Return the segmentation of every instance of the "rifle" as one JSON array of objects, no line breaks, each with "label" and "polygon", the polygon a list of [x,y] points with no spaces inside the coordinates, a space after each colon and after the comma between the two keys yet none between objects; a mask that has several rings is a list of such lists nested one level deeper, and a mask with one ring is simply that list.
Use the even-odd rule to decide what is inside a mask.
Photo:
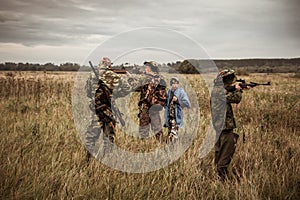
[{"label": "rifle", "polygon": [[89,61],[89,63],[95,75],[97,80],[99,80],[99,74],[95,69],[91,61]]},{"label": "rifle", "polygon": [[126,74],[127,72],[127,70],[125,69],[123,69],[111,68],[112,71],[118,74]]},{"label": "rifle", "polygon": [[[239,85],[242,89],[244,89],[248,87],[248,86],[252,88],[260,85],[270,86],[271,84],[271,82],[263,83],[258,83],[254,82],[246,83],[246,81],[242,79],[239,79],[235,81],[240,82]],[[227,86],[225,89],[230,92],[232,92],[236,90],[235,86]]]},{"label": "rifle", "polygon": [[[126,74],[127,72],[127,71],[124,67],[122,68],[115,68],[111,67],[110,70],[118,74]],[[99,77],[99,75],[95,69],[91,61],[89,61],[89,63],[92,69],[96,76],[97,77]]]},{"label": "rifle", "polygon": [[[123,118],[122,119],[122,114],[118,108],[115,104],[115,102],[112,98],[111,100],[109,99],[108,99],[111,103],[111,108],[114,114],[121,124],[123,126],[125,126],[125,122]],[[99,72],[98,74],[94,67],[91,61],[89,61],[89,63],[95,75],[97,80],[99,81]],[[108,95],[104,95],[107,97],[108,98]],[[126,70],[124,70],[125,72],[126,74]]]},{"label": "rifle", "polygon": [[122,119],[122,114],[118,108],[115,104],[115,102],[113,99],[111,102],[111,107],[113,111],[113,112],[118,119],[121,124],[124,128],[125,125],[125,122],[123,118]]}]

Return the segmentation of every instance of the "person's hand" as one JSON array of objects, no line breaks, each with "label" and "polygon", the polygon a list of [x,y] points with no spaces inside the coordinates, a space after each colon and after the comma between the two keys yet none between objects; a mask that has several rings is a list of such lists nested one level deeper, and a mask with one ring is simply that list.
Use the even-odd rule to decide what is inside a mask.
[{"label": "person's hand", "polygon": [[239,91],[242,89],[240,85],[238,84],[236,85],[235,86],[236,90],[240,90]]},{"label": "person's hand", "polygon": [[248,90],[252,88],[250,86],[246,86],[248,87],[243,89]]},{"label": "person's hand", "polygon": [[172,101],[176,102],[177,101],[177,97],[175,96],[173,96]]}]

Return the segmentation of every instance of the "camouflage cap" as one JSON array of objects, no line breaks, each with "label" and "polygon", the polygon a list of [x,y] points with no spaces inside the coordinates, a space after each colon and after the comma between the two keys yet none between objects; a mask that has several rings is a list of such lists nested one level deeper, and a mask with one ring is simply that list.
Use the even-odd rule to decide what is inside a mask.
[{"label": "camouflage cap", "polygon": [[219,77],[223,77],[222,78],[232,74],[235,74],[235,71],[231,69],[225,69],[219,72]]},{"label": "camouflage cap", "polygon": [[179,84],[179,79],[176,77],[172,77],[170,80],[170,85],[173,86],[171,85],[175,83]]},{"label": "camouflage cap", "polygon": [[145,61],[144,64],[144,66],[149,66],[153,72],[157,72],[158,73],[159,72],[158,63],[154,61]]},{"label": "camouflage cap", "polygon": [[231,84],[235,82],[236,82],[236,80],[235,71],[231,69],[223,69],[225,70],[220,71],[217,78],[222,78],[222,79],[225,85],[226,84]]},{"label": "camouflage cap", "polygon": [[111,61],[108,57],[104,57],[100,60],[99,65],[99,67],[103,68],[102,67],[110,68],[113,63]]}]

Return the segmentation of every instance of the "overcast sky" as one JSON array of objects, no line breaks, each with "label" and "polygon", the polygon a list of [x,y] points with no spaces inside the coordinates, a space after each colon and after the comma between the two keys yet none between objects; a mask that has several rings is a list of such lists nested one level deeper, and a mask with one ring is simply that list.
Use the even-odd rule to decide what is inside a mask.
[{"label": "overcast sky", "polygon": [[[156,2],[140,0],[50,0],[46,1],[38,0],[0,0],[0,62],[20,62],[43,63],[50,62],[57,63],[72,62],[81,63],[98,47],[106,41],[112,40],[116,36],[125,32],[145,27],[155,27],[173,30],[190,38],[202,46],[211,58],[249,58],[300,57],[300,13],[300,0],[253,0],[248,2],[240,0],[197,0],[161,0]],[[130,60],[130,62],[141,62],[145,58],[138,56],[137,60]],[[132,41],[137,47],[140,41],[134,40]],[[99,57],[111,55],[108,51],[106,55],[99,55]],[[178,42],[178,46],[185,45]],[[148,35],[150,42],[152,36]],[[189,57],[188,51],[185,57]],[[152,52],[147,52],[148,56]]]}]

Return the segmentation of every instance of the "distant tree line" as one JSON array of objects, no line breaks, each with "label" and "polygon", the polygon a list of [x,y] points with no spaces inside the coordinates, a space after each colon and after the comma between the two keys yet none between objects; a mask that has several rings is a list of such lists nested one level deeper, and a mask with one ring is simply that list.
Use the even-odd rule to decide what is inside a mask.
[{"label": "distant tree line", "polygon": [[179,61],[172,63],[168,63],[167,65],[171,70],[175,70],[181,73],[196,74],[200,72],[196,69],[200,67],[205,68],[206,65],[211,66],[213,61],[218,69],[230,68],[239,71],[243,71],[247,73],[300,73],[300,58],[292,58],[290,59],[251,59],[217,60],[197,60],[193,59],[189,60],[185,60],[181,62]]},{"label": "distant tree line", "polygon": [[[175,72],[191,74],[197,74],[200,72],[196,69],[200,66],[204,69],[206,65],[211,65],[213,60],[218,69],[230,68],[247,73],[300,73],[300,58],[293,58],[289,59],[248,59],[208,60],[195,60],[195,59],[180,61],[160,65],[160,71],[165,72]],[[23,63],[19,63],[8,62],[0,64],[0,70],[11,71],[78,71],[79,69],[82,71],[88,71],[90,70],[89,66],[81,66],[75,63],[67,63],[56,65],[52,63],[41,64]],[[119,68],[125,68],[130,70],[134,70],[137,66],[127,66],[122,65],[118,66],[113,66]]]},{"label": "distant tree line", "polygon": [[80,67],[81,66],[75,63],[66,63],[58,65],[51,63],[42,64],[24,63],[19,63],[7,62],[5,63],[1,63],[0,66],[0,70],[5,71],[78,71],[78,70]]}]

